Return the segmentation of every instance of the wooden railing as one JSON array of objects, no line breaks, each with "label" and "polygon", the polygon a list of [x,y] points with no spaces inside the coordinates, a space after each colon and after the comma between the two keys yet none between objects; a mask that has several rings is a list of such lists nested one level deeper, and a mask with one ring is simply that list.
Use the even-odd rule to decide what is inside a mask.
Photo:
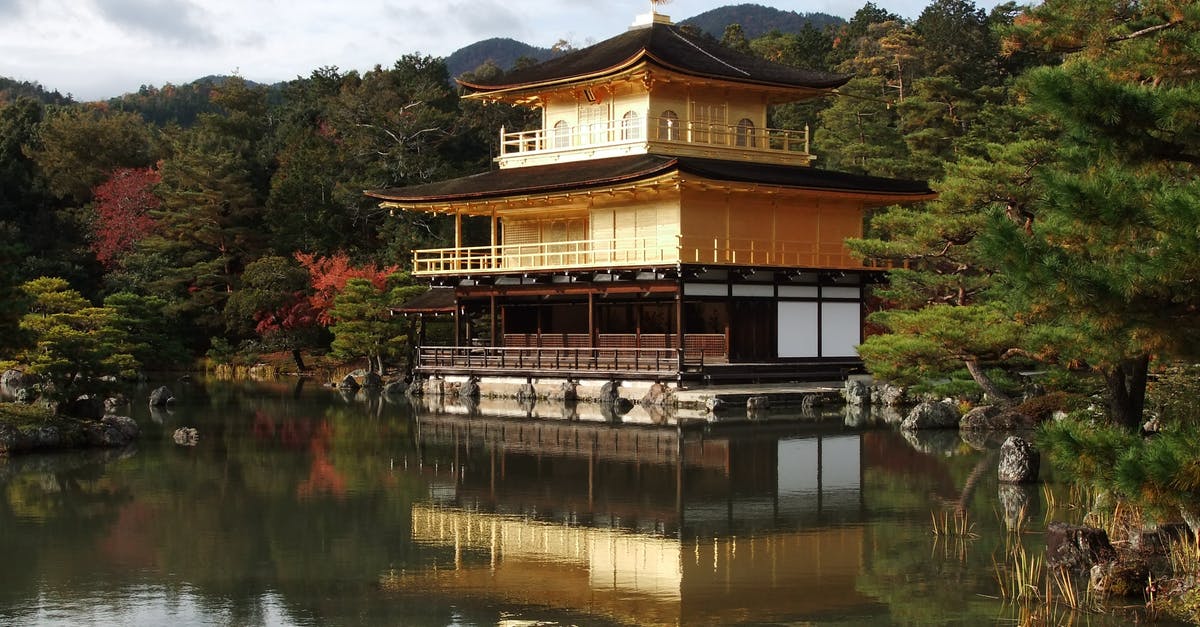
[{"label": "wooden railing", "polygon": [[[600,348],[678,349],[678,335],[673,333],[597,333],[594,338],[586,333],[545,333],[508,333],[503,335],[502,341],[505,348],[574,348],[585,349]],[[686,333],[683,339],[686,360],[693,361],[702,357],[710,363],[723,362],[728,356],[727,337],[723,334]]]},{"label": "wooden railing", "polygon": [[481,347],[420,347],[419,352],[419,368],[424,370],[441,369],[455,369],[499,372],[504,371],[515,372],[560,371],[605,373],[609,372],[674,373],[681,371],[685,365],[683,352],[675,349],[603,348],[535,348]]},{"label": "wooden railing", "polygon": [[827,242],[808,240],[783,240],[765,241],[760,239],[713,237],[681,237],[679,238],[680,262],[713,265],[726,265],[780,267],[811,267],[849,269],[862,268],[862,262],[851,256],[848,249],[839,241]]},{"label": "wooden railing", "polygon": [[498,246],[428,249],[414,251],[414,274],[419,275],[455,275],[504,271],[524,271],[649,266],[682,263],[771,267],[813,267],[837,269],[858,269],[864,267],[862,262],[854,258],[840,242],[784,240],[766,241],[753,239],[690,237],[677,236],[672,242],[659,238],[635,238],[565,241]]},{"label": "wooden railing", "polygon": [[564,241],[509,245],[492,247],[486,246],[416,250],[414,254],[414,272],[419,275],[464,274],[475,272],[550,270],[569,268],[612,267],[677,263],[679,249],[674,241],[651,238],[615,238],[610,239]]},{"label": "wooden railing", "polygon": [[727,338],[722,334],[685,334],[684,349],[680,351],[676,334],[596,334],[594,347],[586,345],[592,341],[588,334],[543,333],[539,334],[505,334],[505,346],[487,347],[420,347],[418,367],[427,370],[445,369],[516,373],[533,371],[676,373],[684,370],[728,362]]},{"label": "wooden railing", "polygon": [[639,117],[631,119],[618,119],[592,124],[513,132],[500,131],[501,156],[570,150],[636,143],[659,142],[725,147],[754,152],[791,154],[809,156],[809,130],[792,130],[754,127],[738,125],[686,122],[677,119],[651,117],[646,120]]}]

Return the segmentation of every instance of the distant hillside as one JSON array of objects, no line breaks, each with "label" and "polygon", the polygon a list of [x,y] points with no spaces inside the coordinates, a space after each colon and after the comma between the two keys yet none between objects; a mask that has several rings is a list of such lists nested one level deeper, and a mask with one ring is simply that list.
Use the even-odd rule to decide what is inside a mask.
[{"label": "distant hillside", "polygon": [[541,61],[548,59],[554,54],[550,49],[537,47],[508,38],[491,38],[474,43],[459,49],[444,59],[451,78],[457,77],[466,72],[472,71],[490,59],[503,70],[509,70],[520,57],[531,57]]},{"label": "distant hillside", "polygon": [[845,23],[845,19],[824,13],[798,13],[794,11],[787,11],[755,4],[741,4],[720,7],[682,21],[681,24],[696,27],[720,40],[727,26],[735,23],[740,24],[747,39],[754,39],[775,30],[785,33],[799,33],[807,22],[815,28],[822,31],[826,26],[839,27]]},{"label": "distant hillside", "polygon": [[[209,75],[191,82],[180,85],[166,84],[161,87],[143,85],[137,92],[127,93],[107,101],[111,109],[139,113],[147,122],[161,126],[172,123],[185,127],[191,126],[199,114],[217,112],[217,108],[210,100],[211,91],[225,84],[232,77],[223,75]],[[281,92],[283,83],[268,85],[246,80],[247,85],[253,87],[265,87],[268,91],[268,103],[276,104],[282,100]]]},{"label": "distant hillside", "polygon": [[45,104],[69,104],[73,100],[68,96],[64,96],[57,91],[49,91],[40,84],[35,82],[18,81],[7,77],[0,77],[0,104],[11,102],[19,98],[26,97],[31,98]]}]

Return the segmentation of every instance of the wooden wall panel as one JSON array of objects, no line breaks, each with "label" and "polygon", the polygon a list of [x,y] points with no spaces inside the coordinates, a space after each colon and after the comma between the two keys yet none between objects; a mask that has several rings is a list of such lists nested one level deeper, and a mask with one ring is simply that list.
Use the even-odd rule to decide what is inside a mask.
[{"label": "wooden wall panel", "polygon": [[793,242],[813,242],[817,240],[820,228],[820,210],[815,201],[799,200],[781,200],[775,211],[775,233],[778,240]]},{"label": "wooden wall panel", "polygon": [[774,210],[773,202],[769,199],[760,198],[743,194],[735,194],[730,197],[729,201],[730,205],[729,238],[736,241],[751,240],[765,244],[771,242],[773,238],[774,222],[773,218]]}]

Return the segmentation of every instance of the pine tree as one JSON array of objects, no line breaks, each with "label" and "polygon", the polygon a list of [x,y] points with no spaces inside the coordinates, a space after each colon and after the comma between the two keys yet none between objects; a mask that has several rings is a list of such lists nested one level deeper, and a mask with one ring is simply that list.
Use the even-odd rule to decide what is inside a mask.
[{"label": "pine tree", "polygon": [[33,338],[33,347],[24,356],[30,372],[42,375],[51,383],[48,393],[50,397],[61,402],[73,401],[81,395],[109,391],[112,377],[134,375],[139,364],[130,352],[129,335],[115,322],[116,312],[113,308],[92,306],[63,279],[42,277],[21,286],[30,303],[29,310],[21,320],[21,328]]},{"label": "pine tree", "polygon": [[331,346],[333,356],[349,359],[365,357],[373,370],[382,374],[384,370],[384,358],[396,357],[405,354],[409,341],[403,319],[393,316],[389,308],[401,305],[406,300],[426,290],[423,286],[415,285],[408,275],[398,274],[392,276],[386,289],[379,289],[367,279],[355,278],[346,283],[345,288],[334,300],[333,308],[328,312],[335,323],[329,328],[335,337]]},{"label": "pine tree", "polygon": [[1062,67],[1036,69],[1028,78],[1030,114],[1044,116],[1062,128],[1054,160],[1034,169],[1043,195],[1030,205],[1029,220],[1022,226],[999,218],[988,249],[1000,261],[1013,301],[1023,306],[1033,320],[1058,327],[1070,341],[1057,344],[1062,354],[1103,374],[1109,394],[1112,421],[1130,430],[1140,426],[1149,364],[1154,356],[1200,356],[1200,326],[1195,323],[1200,307],[1200,224],[1200,126],[1195,119],[1200,106],[1200,88],[1194,70],[1200,63],[1200,5],[1166,0],[1127,5],[1092,0],[1085,2],[1055,0],[1032,9],[1008,42],[1009,47],[1038,46],[1070,53]]}]

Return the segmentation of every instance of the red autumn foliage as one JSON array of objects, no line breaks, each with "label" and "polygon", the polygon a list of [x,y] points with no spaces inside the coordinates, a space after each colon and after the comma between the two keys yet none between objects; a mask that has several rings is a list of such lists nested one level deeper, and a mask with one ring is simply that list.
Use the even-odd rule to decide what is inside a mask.
[{"label": "red autumn foliage", "polygon": [[351,266],[348,255],[340,253],[327,257],[319,257],[315,255],[297,252],[294,257],[309,272],[313,292],[307,300],[316,313],[318,322],[327,326],[332,322],[327,311],[332,307],[334,298],[342,291],[349,280],[356,278],[368,279],[378,289],[382,289],[386,286],[387,277],[397,271],[400,266],[394,265],[378,268],[374,264],[358,267]]},{"label": "red autumn foliage", "polygon": [[319,313],[311,304],[308,295],[302,292],[295,292],[288,303],[272,311],[262,311],[255,314],[256,326],[256,331],[261,337],[273,332],[296,330],[313,326],[318,323]]},{"label": "red autumn foliage", "polygon": [[161,180],[160,173],[153,168],[117,168],[107,180],[93,189],[95,218],[92,247],[98,260],[107,267],[115,265],[123,255],[132,249],[135,243],[150,234],[156,225],[149,213],[160,208],[161,202],[152,190]]}]

